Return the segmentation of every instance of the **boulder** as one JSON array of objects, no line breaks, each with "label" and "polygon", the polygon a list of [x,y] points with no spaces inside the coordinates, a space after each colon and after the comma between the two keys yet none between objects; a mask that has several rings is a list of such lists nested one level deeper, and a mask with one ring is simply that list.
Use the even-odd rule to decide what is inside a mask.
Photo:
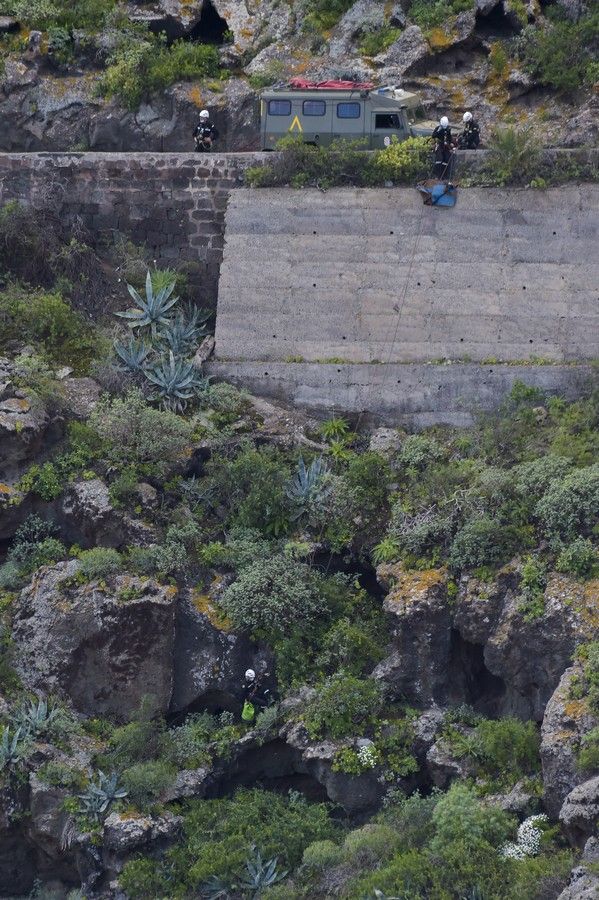
[{"label": "boulder", "polygon": [[559,820],[570,843],[574,845],[582,845],[590,837],[596,834],[597,821],[599,817],[599,774],[574,788],[566,797],[559,814]]},{"label": "boulder", "polygon": [[43,405],[15,392],[10,396],[6,396],[0,400],[0,483],[10,483],[15,482],[27,467],[52,441],[47,433],[51,422],[51,417]]},{"label": "boulder", "polygon": [[106,484],[98,477],[91,480],[75,482],[68,487],[62,502],[60,522],[63,535],[69,543],[75,543],[84,548],[96,546],[117,547],[121,545],[125,538],[121,514],[115,510],[110,499],[109,490]]},{"label": "boulder", "polygon": [[457,758],[447,742],[441,738],[432,745],[426,755],[426,764],[432,783],[442,790],[446,790],[453,780],[468,778],[474,776],[474,771],[467,757]]},{"label": "boulder", "polygon": [[583,866],[579,866],[572,870],[569,884],[559,896],[557,900],[596,900],[599,895],[599,876],[590,872]]},{"label": "boulder", "polygon": [[393,428],[379,427],[372,433],[369,443],[369,450],[386,455],[392,456],[400,451],[404,437],[400,432]]},{"label": "boulder", "polygon": [[32,844],[40,851],[40,873],[54,878],[58,875],[68,880],[77,880],[77,871],[72,857],[64,853],[63,838],[65,827],[71,815],[63,809],[64,800],[73,793],[65,789],[44,783],[33,771],[29,777],[30,792],[28,833]]},{"label": "boulder", "polygon": [[92,378],[86,377],[65,379],[63,384],[64,404],[69,418],[77,419],[83,421],[87,420],[98,402],[100,395],[100,387]]},{"label": "boulder", "polygon": [[27,783],[9,783],[0,786],[0,896],[10,896],[27,894],[33,885],[35,874],[35,854],[33,848],[23,837],[20,821],[27,811],[29,789]]},{"label": "boulder", "polygon": [[262,673],[272,669],[272,657],[252,643],[247,636],[234,632],[231,624],[215,607],[215,601],[228,582],[221,577],[216,577],[207,593],[195,592],[182,596],[177,608],[174,656],[173,692],[171,702],[171,713],[180,713],[191,708],[226,709],[237,712],[241,706],[245,671],[250,668]]},{"label": "boulder", "polygon": [[172,785],[166,791],[164,797],[164,802],[170,802],[193,797],[204,797],[210,784],[211,770],[202,766],[201,768],[190,770],[182,770],[178,772]]},{"label": "boulder", "polygon": [[384,26],[385,18],[384,6],[376,0],[358,0],[342,17],[334,29],[329,42],[329,54],[332,59],[337,59],[346,56],[351,53],[353,46],[358,38],[366,31]]},{"label": "boulder", "polygon": [[508,813],[522,817],[533,814],[538,810],[538,800],[530,790],[530,786],[526,779],[519,780],[507,793],[490,795],[485,798],[485,802],[499,807]]},{"label": "boulder", "polygon": [[585,779],[577,764],[577,755],[582,737],[599,723],[597,719],[591,712],[585,699],[575,699],[573,690],[574,684],[582,677],[582,667],[577,663],[565,671],[546,707],[541,729],[541,744],[540,751],[542,766],[544,793],[544,804],[550,816],[557,818],[566,795]]},{"label": "boulder", "polygon": [[382,565],[377,568],[377,578],[380,584],[389,591],[382,605],[392,618],[392,654],[376,666],[373,675],[375,679],[384,681],[395,698],[402,697],[409,702],[427,706],[442,701],[447,693],[447,671],[450,655],[451,631],[451,612],[447,594],[447,572],[444,568],[424,571],[405,571],[399,563]]},{"label": "boulder", "polygon": [[374,63],[383,69],[381,76],[382,82],[389,81],[390,83],[402,76],[411,72],[430,55],[431,49],[420,28],[414,24],[405,29],[399,37],[386,51],[375,58]]},{"label": "boulder", "polygon": [[15,605],[13,636],[16,648],[16,667],[26,687],[44,694],[59,692],[69,697],[77,710],[89,716],[109,716],[121,721],[130,719],[145,694],[152,697],[155,711],[163,713],[168,709],[172,686],[172,659],[174,639],[175,588],[163,586],[151,579],[136,578],[125,575],[112,578],[109,585],[102,582],[77,583],[79,563],[73,560],[37,570],[29,586],[23,589]]},{"label": "boulder", "polygon": [[113,812],[108,815],[104,822],[103,841],[104,848],[120,855],[124,855],[136,850],[147,849],[149,845],[159,842],[163,845],[174,838],[180,829],[182,822],[182,818],[167,812],[159,816],[132,816]]}]

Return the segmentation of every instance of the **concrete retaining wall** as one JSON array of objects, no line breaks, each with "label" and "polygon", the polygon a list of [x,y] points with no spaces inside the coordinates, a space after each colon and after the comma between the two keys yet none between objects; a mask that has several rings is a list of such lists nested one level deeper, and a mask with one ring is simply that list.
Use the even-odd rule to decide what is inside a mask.
[{"label": "concrete retaining wall", "polygon": [[[599,356],[599,185],[570,186],[543,191],[484,189],[461,190],[455,209],[426,208],[414,189],[346,189],[327,192],[284,189],[234,192],[228,207],[216,326],[216,358],[210,372],[247,385],[252,392],[290,400],[318,411],[370,412],[389,421],[395,418],[417,427],[436,421],[464,423],[475,409],[495,405],[518,378],[547,390],[572,395],[581,390],[592,370],[584,364]],[[429,365],[442,360],[453,361],[453,365]]]},{"label": "concrete retaining wall", "polygon": [[229,381],[256,394],[307,408],[324,419],[337,413],[362,414],[366,420],[379,421],[415,429],[441,423],[458,426],[471,424],[477,413],[494,409],[518,380],[547,392],[575,400],[597,386],[599,371],[589,365],[540,365],[524,366],[500,364],[486,365],[474,364],[344,364],[257,362],[225,362],[211,361],[206,368],[211,376]]}]

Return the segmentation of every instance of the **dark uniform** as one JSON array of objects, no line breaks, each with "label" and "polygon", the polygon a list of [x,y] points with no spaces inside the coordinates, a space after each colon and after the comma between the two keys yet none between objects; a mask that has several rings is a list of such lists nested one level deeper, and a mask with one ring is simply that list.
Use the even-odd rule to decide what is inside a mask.
[{"label": "dark uniform", "polygon": [[199,122],[193,133],[197,152],[211,152],[213,143],[218,139],[218,131],[214,125],[209,119],[204,119]]},{"label": "dark uniform", "polygon": [[473,150],[478,148],[480,144],[480,128],[477,122],[473,119],[466,123],[458,141],[458,146],[462,149],[466,149]]},{"label": "dark uniform", "polygon": [[273,700],[272,694],[269,688],[265,683],[265,678],[269,675],[266,673],[262,676],[257,676],[252,680],[245,679],[243,687],[243,694],[244,700],[252,704],[258,709],[263,709],[272,704]]},{"label": "dark uniform", "polygon": [[453,140],[451,130],[449,126],[445,127],[438,125],[433,132],[432,137],[435,141],[434,160],[434,173],[438,178],[443,179],[449,176],[449,169],[452,158]]}]

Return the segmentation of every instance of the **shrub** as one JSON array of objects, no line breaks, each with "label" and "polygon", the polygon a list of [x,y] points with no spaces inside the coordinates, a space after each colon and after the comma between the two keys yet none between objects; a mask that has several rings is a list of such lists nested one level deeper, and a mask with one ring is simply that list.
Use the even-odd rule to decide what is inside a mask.
[{"label": "shrub", "polygon": [[165,897],[169,895],[170,883],[167,873],[161,868],[158,860],[143,857],[139,857],[128,860],[119,876],[119,883],[126,894],[135,900],[145,900],[156,897]]},{"label": "shrub", "polygon": [[413,0],[409,10],[409,19],[423,29],[431,29],[442,25],[452,16],[456,15],[461,12],[472,9],[473,4],[472,0]]},{"label": "shrub", "polygon": [[342,848],[331,840],[320,840],[312,843],[305,848],[303,855],[302,864],[311,872],[320,872],[333,867],[341,861],[343,854]]},{"label": "shrub", "polygon": [[541,156],[541,148],[538,140],[529,128],[523,128],[519,130],[511,126],[497,126],[491,134],[489,142],[489,157],[485,170],[498,185],[514,184],[526,184],[537,174]]},{"label": "shrub", "polygon": [[153,706],[151,697],[145,696],[142,701],[132,721],[114,730],[110,737],[107,755],[109,767],[121,769],[162,757],[168,760],[173,750],[173,744],[172,735],[167,732],[164,721],[160,718],[156,718],[153,713]]},{"label": "shrub", "polygon": [[289,136],[278,142],[277,149],[279,153],[272,163],[246,170],[245,177],[247,183],[257,187],[288,185],[299,188],[311,185],[326,188],[338,185],[367,183],[370,170],[369,158],[363,151],[366,143],[362,140],[353,141],[341,140],[334,141],[329,147],[308,145],[300,138]]},{"label": "shrub", "polygon": [[599,769],[599,727],[598,725],[582,737],[580,749],[578,755],[578,765],[583,770],[594,771]]},{"label": "shrub", "polygon": [[592,65],[596,54],[596,43],[599,36],[599,12],[593,10],[590,14],[581,18],[578,22],[564,21],[557,21],[546,27],[527,30],[526,39],[521,42],[521,53],[525,66],[539,83],[559,90],[572,91],[580,87],[587,78],[587,73]]},{"label": "shrub", "polygon": [[177,81],[218,76],[220,72],[218,50],[213,45],[182,41],[176,41],[169,47],[162,45],[159,39],[154,39],[148,33],[141,39],[122,39],[109,60],[109,65],[101,78],[99,85],[100,93],[108,97],[117,97],[131,110],[136,109],[144,97],[161,91]]},{"label": "shrub", "polygon": [[462,850],[473,852],[482,849],[499,847],[510,835],[513,827],[513,821],[509,815],[498,807],[493,805],[485,806],[465,784],[454,782],[447,793],[440,797],[431,816],[435,827],[435,833],[431,843],[431,849],[442,856],[453,845],[459,845]]},{"label": "shrub", "polygon": [[404,845],[407,849],[419,849],[426,845],[434,834],[433,813],[440,796],[440,791],[435,788],[428,796],[424,797],[417,791],[407,797],[401,795],[398,801],[391,796],[384,801],[384,809],[378,816],[384,823],[388,824],[401,834]]},{"label": "shrub", "polygon": [[443,450],[438,441],[431,437],[421,434],[414,434],[407,437],[402,446],[399,455],[399,460],[402,466],[409,472],[416,472],[422,470],[433,462],[439,460],[443,454]]},{"label": "shrub", "polygon": [[545,565],[535,556],[530,555],[524,559],[521,571],[521,602],[518,608],[525,621],[532,621],[543,616],[545,609],[544,595],[547,581]]},{"label": "shrub", "polygon": [[367,178],[374,184],[379,184],[389,181],[399,184],[411,183],[425,177],[430,167],[430,139],[421,137],[411,137],[404,141],[392,140],[389,146],[377,152],[374,156],[369,167]]},{"label": "shrub", "polygon": [[4,12],[14,15],[23,23],[32,28],[46,30],[52,27],[60,27],[66,29],[76,28],[91,31],[101,28],[107,16],[115,6],[116,0],[6,0],[2,7]]},{"label": "shrub", "polygon": [[561,550],[556,562],[556,571],[571,574],[579,578],[585,579],[593,576],[599,563],[599,557],[597,551],[589,539],[577,538]]},{"label": "shrub", "polygon": [[19,489],[25,493],[31,492],[37,495],[44,501],[49,502],[57,498],[62,492],[63,486],[55,467],[50,461],[41,465],[33,464],[22,477],[19,482]]},{"label": "shrub", "polygon": [[314,739],[327,734],[334,738],[339,738],[359,734],[374,720],[382,705],[381,689],[378,683],[371,679],[362,679],[340,672],[332,676],[319,685],[316,698],[308,703],[302,715],[302,719],[310,736]]},{"label": "shrub", "polygon": [[91,363],[102,351],[102,342],[93,328],[57,293],[48,293],[13,287],[0,294],[0,348],[9,341],[31,342],[44,353],[51,363],[72,366],[77,375],[87,374]]},{"label": "shrub", "polygon": [[555,456],[550,454],[516,466],[514,472],[516,479],[516,487],[519,493],[525,497],[534,500],[539,500],[553,481],[563,479],[572,467],[571,461],[565,457]]},{"label": "shrub", "polygon": [[466,523],[456,535],[452,544],[449,557],[451,565],[454,569],[465,569],[486,566],[497,566],[506,562],[524,543],[522,532],[513,526],[506,526],[488,517],[480,517]]},{"label": "shrub", "polygon": [[98,547],[81,552],[79,559],[80,565],[80,571],[84,577],[90,580],[103,580],[121,571],[123,566],[122,557],[115,549]]},{"label": "shrub", "polygon": [[363,56],[373,57],[385,51],[397,40],[401,33],[401,29],[388,25],[384,25],[368,30],[364,30],[360,40],[359,51]]},{"label": "shrub", "polygon": [[470,756],[476,767],[478,774],[490,779],[509,779],[513,782],[526,775],[530,776],[540,769],[539,748],[539,734],[534,722],[530,721],[525,723],[513,718],[504,718],[497,720],[483,720],[477,724],[472,734],[465,738],[458,737],[456,742],[449,739],[457,754]]},{"label": "shrub", "polygon": [[243,569],[235,582],[226,589],[220,603],[226,614],[241,628],[267,635],[282,635],[295,625],[309,622],[322,613],[322,602],[307,566],[300,563],[291,564],[289,560],[278,556],[251,564]]},{"label": "shrub", "polygon": [[184,823],[184,838],[179,847],[172,851],[167,861],[178,884],[187,889],[178,891],[179,895],[194,895],[198,886],[213,876],[228,879],[243,870],[248,853],[253,844],[267,860],[277,855],[281,868],[294,867],[300,863],[305,848],[315,841],[328,840],[335,836],[338,828],[329,819],[327,805],[309,803],[293,796],[287,797],[257,789],[238,791],[233,797],[219,800],[190,800]]},{"label": "shrub", "polygon": [[309,24],[318,29],[325,30],[332,28],[346,11],[352,6],[352,0],[311,0],[308,19]]},{"label": "shrub", "polygon": [[96,405],[89,423],[106,443],[106,457],[117,466],[139,466],[144,473],[163,477],[178,460],[182,459],[188,450],[193,427],[173,412],[154,409],[148,405],[139,391],[133,389],[123,398],[103,399]]},{"label": "shrub", "polygon": [[559,538],[566,541],[590,534],[599,519],[599,463],[591,466],[575,470],[564,477],[562,481],[554,481],[536,506],[536,514],[549,538]]},{"label": "shrub", "polygon": [[173,766],[162,760],[153,760],[136,764],[125,770],[122,774],[122,783],[128,794],[128,800],[143,812],[148,810],[152,804],[157,802],[161,796],[174,780],[176,772]]}]

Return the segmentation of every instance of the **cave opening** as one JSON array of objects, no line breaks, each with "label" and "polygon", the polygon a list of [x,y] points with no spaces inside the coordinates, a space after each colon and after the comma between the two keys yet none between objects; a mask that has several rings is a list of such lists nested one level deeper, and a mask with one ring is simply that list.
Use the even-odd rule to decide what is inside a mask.
[{"label": "cave opening", "polygon": [[478,15],[476,31],[481,38],[510,38],[517,34],[519,30],[505,13],[502,4],[500,3],[486,15]]},{"label": "cave opening", "polygon": [[225,19],[220,16],[211,0],[205,0],[199,20],[188,33],[187,38],[189,40],[219,46],[227,43],[227,38],[230,31],[228,24]]},{"label": "cave opening", "polygon": [[503,680],[489,671],[484,660],[484,645],[467,642],[456,629],[451,629],[450,660],[448,668],[449,702],[456,705],[467,704],[477,712],[489,718],[496,718],[502,715],[506,692],[506,686]]}]

